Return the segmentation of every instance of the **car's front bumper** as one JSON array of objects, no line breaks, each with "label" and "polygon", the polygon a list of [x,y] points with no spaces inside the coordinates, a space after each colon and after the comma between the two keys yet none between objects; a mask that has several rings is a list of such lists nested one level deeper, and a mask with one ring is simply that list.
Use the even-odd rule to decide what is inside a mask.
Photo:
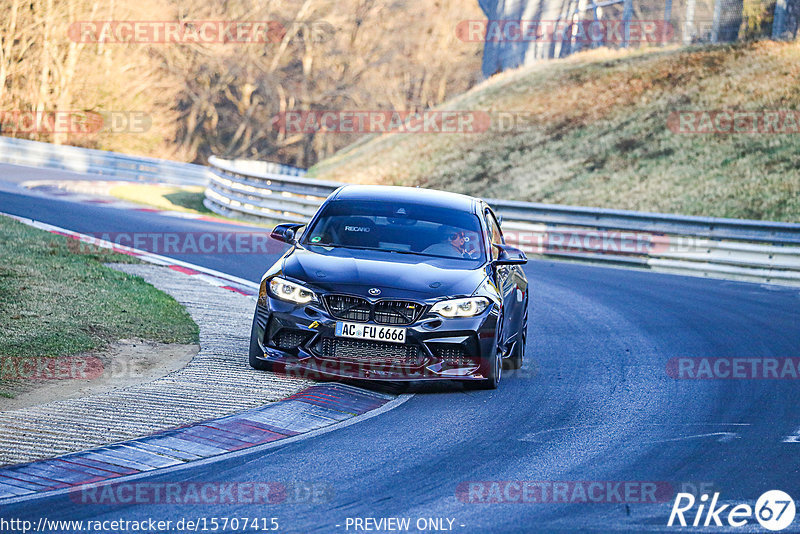
[{"label": "car's front bumper", "polygon": [[439,380],[484,380],[487,376],[494,357],[496,342],[497,311],[494,305],[476,317],[460,318],[447,318],[428,314],[406,327],[406,344],[376,342],[335,336],[336,318],[332,317],[322,305],[298,306],[270,297],[256,307],[253,329],[265,361],[272,363],[273,369],[295,376],[312,379],[328,377],[396,381]]}]

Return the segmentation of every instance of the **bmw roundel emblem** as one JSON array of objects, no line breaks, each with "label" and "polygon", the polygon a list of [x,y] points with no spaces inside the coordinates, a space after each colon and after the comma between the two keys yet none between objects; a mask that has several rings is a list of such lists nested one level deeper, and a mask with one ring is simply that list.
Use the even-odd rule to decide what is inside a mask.
[{"label": "bmw roundel emblem", "polygon": [[368,292],[369,292],[369,294],[373,296],[377,296],[381,294],[381,290],[378,288],[370,288]]}]

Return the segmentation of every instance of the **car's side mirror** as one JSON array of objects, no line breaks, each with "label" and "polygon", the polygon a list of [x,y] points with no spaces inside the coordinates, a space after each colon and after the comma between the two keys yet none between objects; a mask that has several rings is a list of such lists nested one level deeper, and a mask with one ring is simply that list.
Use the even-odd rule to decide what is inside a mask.
[{"label": "car's side mirror", "polygon": [[296,243],[295,237],[298,229],[305,225],[301,224],[293,223],[284,223],[276,226],[271,232],[270,237],[279,241],[292,245]]},{"label": "car's side mirror", "polygon": [[527,257],[523,251],[515,247],[513,247],[508,245],[494,244],[492,245],[497,248],[499,253],[497,258],[493,263],[500,265],[521,265],[527,263]]}]

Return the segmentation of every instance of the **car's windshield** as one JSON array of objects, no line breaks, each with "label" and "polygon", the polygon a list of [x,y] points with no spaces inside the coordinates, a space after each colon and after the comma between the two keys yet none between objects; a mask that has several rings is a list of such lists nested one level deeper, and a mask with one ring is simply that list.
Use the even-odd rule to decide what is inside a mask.
[{"label": "car's windshield", "polygon": [[372,249],[429,256],[477,260],[483,260],[485,255],[479,218],[473,213],[428,205],[366,201],[337,200],[328,203],[314,223],[304,234],[304,245]]}]

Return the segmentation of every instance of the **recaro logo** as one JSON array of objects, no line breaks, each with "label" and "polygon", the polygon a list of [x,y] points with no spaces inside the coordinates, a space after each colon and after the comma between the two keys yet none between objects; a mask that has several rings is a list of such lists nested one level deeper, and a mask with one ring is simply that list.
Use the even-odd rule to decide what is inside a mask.
[{"label": "recaro logo", "polygon": [[[788,527],[794,521],[796,510],[794,500],[785,492],[778,490],[770,490],[761,495],[757,500],[754,508],[744,503],[718,505],[720,492],[714,493],[709,503],[709,494],[701,495],[698,503],[694,495],[687,493],[677,493],[667,524],[667,526],[687,527],[686,513],[692,521],[691,526],[723,526],[724,519],[730,527],[744,527],[754,515],[759,524],[764,528],[771,531],[779,531]],[[691,511],[698,504],[696,511]]]},{"label": "recaro logo", "polygon": [[349,232],[364,232],[368,233],[372,230],[368,227],[347,226],[345,226],[345,230]]}]

